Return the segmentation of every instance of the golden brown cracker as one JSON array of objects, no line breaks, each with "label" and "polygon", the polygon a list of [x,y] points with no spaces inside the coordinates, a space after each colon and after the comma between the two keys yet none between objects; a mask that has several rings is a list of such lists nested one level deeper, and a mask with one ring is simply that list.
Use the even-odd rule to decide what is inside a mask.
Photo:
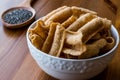
[{"label": "golden brown cracker", "polygon": [[46,19],[45,24],[49,24],[49,21],[57,22],[61,23],[68,19],[72,14],[71,8],[69,7],[67,7],[63,9],[58,12],[57,12],[53,15],[47,20]]},{"label": "golden brown cracker", "polygon": [[97,13],[93,11],[83,8],[74,6],[71,7],[73,12],[75,15],[79,15],[85,13],[91,13],[96,15]]},{"label": "golden brown cracker", "polygon": [[93,19],[89,22],[87,23],[77,31],[80,32],[81,32],[83,36],[82,38],[82,42],[85,43],[98,32],[102,29],[103,29],[103,24],[101,18],[95,18]]},{"label": "golden brown cracker", "polygon": [[43,17],[43,21],[45,21],[51,17],[51,16],[60,11],[63,9],[64,9],[68,6],[63,6],[61,7],[60,7],[52,11],[45,16]]},{"label": "golden brown cracker", "polygon": [[44,52],[48,53],[49,52],[53,42],[55,32],[56,28],[56,25],[57,27],[58,23],[53,23],[55,22],[51,23],[49,33],[48,31],[48,35],[45,41],[41,50]]},{"label": "golden brown cracker", "polygon": [[40,35],[42,39],[45,40],[47,36],[47,31],[44,27],[45,25],[43,21],[41,20],[39,20],[36,24],[36,26],[35,27],[30,29],[29,32],[31,33],[35,33],[39,35],[39,37]]},{"label": "golden brown cracker", "polygon": [[66,30],[66,37],[65,42],[70,45],[75,45],[79,43],[82,43],[82,40],[81,40],[83,36],[82,33],[74,32]]},{"label": "golden brown cracker", "polygon": [[69,27],[73,22],[77,20],[77,16],[76,18],[73,14],[72,16],[62,23],[61,25],[65,28]]},{"label": "golden brown cracker", "polygon": [[67,48],[63,48],[63,53],[70,55],[77,56],[83,54],[79,51]]},{"label": "golden brown cracker", "polygon": [[107,37],[105,38],[107,42],[107,44],[105,45],[106,46],[102,48],[101,51],[103,53],[107,52],[113,48],[115,44],[115,39],[112,37]]},{"label": "golden brown cracker", "polygon": [[110,30],[111,26],[111,21],[105,18],[98,17],[96,12],[86,9],[79,7],[74,6],[70,7],[66,6],[63,6],[49,13],[38,21],[37,20],[36,26],[30,29],[29,32],[29,37],[33,45],[44,52],[50,54],[50,55],[64,58],[75,59],[79,59],[90,58],[98,55],[99,54],[104,53],[108,51],[114,47],[115,43],[115,41],[111,34]]},{"label": "golden brown cracker", "polygon": [[103,24],[105,30],[110,30],[112,22],[106,18],[102,18]]},{"label": "golden brown cracker", "polygon": [[32,34],[30,37],[30,39],[32,43],[36,48],[41,49],[42,45],[43,45],[44,41],[40,36],[36,34]]},{"label": "golden brown cracker", "polygon": [[96,33],[93,37],[90,38],[93,40],[97,40],[101,38],[101,37],[100,33]]},{"label": "golden brown cracker", "polygon": [[65,31],[64,27],[60,26],[62,25],[57,25],[54,37],[51,49],[50,48],[49,54],[55,56],[59,57],[62,49],[63,47],[64,42],[65,38]]},{"label": "golden brown cracker", "polygon": [[103,48],[107,43],[105,39],[100,39],[96,41],[92,44],[86,45],[87,50],[85,51],[87,52],[82,53],[79,57],[80,59],[84,59],[89,58],[95,56],[97,56],[99,53],[101,48]]},{"label": "golden brown cracker", "polygon": [[90,13],[87,13],[81,16],[72,24],[66,29],[72,31],[77,31],[79,29],[84,25],[91,20],[97,16]]},{"label": "golden brown cracker", "polygon": [[86,51],[86,46],[84,45],[76,44],[78,45],[74,45],[74,48],[72,45],[72,48],[63,48],[62,52],[65,54],[75,56],[79,56]]}]

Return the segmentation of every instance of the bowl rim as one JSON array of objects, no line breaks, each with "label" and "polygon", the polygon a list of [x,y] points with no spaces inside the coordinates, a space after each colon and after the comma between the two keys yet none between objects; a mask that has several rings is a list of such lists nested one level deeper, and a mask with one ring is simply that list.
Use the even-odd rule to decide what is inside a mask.
[{"label": "bowl rim", "polygon": [[111,25],[111,31],[113,29],[114,32],[115,30],[116,37],[117,37],[115,41],[116,43],[114,47],[109,51],[101,55],[95,57],[84,59],[72,59],[62,58],[50,55],[36,48],[31,42],[28,36],[29,34],[29,32],[28,32],[30,28],[31,28],[35,25],[37,21],[41,20],[43,17],[42,17],[38,19],[31,24],[27,30],[26,35],[27,40],[27,44],[28,46],[30,42],[31,47],[33,47],[33,49],[42,54],[43,55],[44,55],[51,58],[63,60],[68,61],[89,61],[99,59],[106,56],[110,54],[112,54],[112,53],[116,48],[117,50],[117,48],[119,44],[119,34],[117,30],[114,26],[115,25]]}]

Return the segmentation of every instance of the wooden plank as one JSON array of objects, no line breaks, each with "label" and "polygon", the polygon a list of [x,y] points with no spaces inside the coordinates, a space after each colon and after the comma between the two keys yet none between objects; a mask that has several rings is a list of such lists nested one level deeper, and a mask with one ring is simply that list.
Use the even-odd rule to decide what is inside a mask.
[{"label": "wooden plank", "polygon": [[[33,59],[30,54],[27,46],[26,37],[26,31],[28,26],[25,27],[27,28],[23,28],[14,30],[8,29],[3,27],[1,21],[0,22],[0,43],[0,80],[56,80],[48,75],[40,69],[40,68],[37,64]],[[96,11],[101,17],[106,17],[111,20],[112,20],[113,24],[115,23],[115,19],[116,15],[107,7],[103,0],[70,0],[35,0],[37,1],[33,1],[32,5],[35,9],[37,13],[36,14],[36,19],[37,19],[45,15],[49,12],[59,7],[64,5],[73,6],[78,6],[86,8],[92,10]],[[120,47],[119,45],[117,53],[112,61],[109,65],[102,73],[91,79],[89,80],[119,80],[120,78],[120,62],[119,64],[120,58],[119,59],[120,53]],[[20,3],[20,1],[24,1],[22,0],[15,0],[9,1],[11,0],[7,0],[3,1],[0,1],[0,7],[1,7],[0,11],[0,15],[4,10],[8,8],[16,5]],[[115,2],[115,0],[114,1],[114,3],[119,4]]]}]

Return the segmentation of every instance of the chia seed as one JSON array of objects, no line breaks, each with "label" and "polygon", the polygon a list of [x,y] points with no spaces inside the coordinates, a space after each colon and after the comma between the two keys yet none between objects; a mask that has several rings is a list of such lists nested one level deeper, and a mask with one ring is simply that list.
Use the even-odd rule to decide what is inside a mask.
[{"label": "chia seed", "polygon": [[4,21],[10,24],[18,24],[22,23],[26,21],[32,17],[32,12],[25,9],[16,9],[7,13],[3,16]]}]

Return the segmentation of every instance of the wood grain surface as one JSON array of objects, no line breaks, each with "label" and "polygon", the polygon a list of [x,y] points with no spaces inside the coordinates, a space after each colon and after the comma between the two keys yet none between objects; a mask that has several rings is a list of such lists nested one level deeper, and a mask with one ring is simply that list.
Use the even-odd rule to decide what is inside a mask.
[{"label": "wood grain surface", "polygon": [[[51,77],[42,71],[38,66],[31,56],[27,46],[26,39],[26,31],[29,26],[23,27],[25,28],[15,29],[11,29],[5,28],[2,24],[1,19],[0,22],[0,80],[58,80],[56,79]],[[73,6],[78,6],[86,8],[98,12],[98,15],[102,17],[105,17],[111,20],[112,20],[113,24],[115,24],[116,20],[116,14],[108,7],[104,1],[105,0],[33,0],[32,4],[31,2],[32,7],[36,10],[36,20],[41,17],[45,15],[49,12],[63,5]],[[115,56],[111,62],[105,70],[101,73],[95,77],[89,80],[120,80],[120,45]],[[2,12],[7,9],[11,7],[16,6],[22,2],[24,0],[0,0],[0,17],[2,13]],[[115,4],[115,1],[119,1],[118,0],[114,0],[114,2]],[[118,2],[117,5],[119,4]],[[116,27],[118,27],[117,25]]]}]

